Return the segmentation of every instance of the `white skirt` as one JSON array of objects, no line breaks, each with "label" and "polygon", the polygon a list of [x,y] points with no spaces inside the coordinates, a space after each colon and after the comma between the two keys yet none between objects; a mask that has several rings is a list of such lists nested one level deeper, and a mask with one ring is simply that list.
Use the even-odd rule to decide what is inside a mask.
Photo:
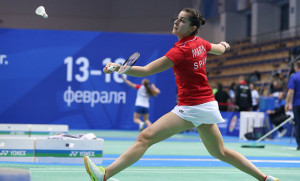
[{"label": "white skirt", "polygon": [[192,106],[175,106],[173,110],[170,112],[172,112],[181,118],[187,121],[191,122],[197,127],[202,124],[209,124],[220,123],[225,122],[220,113],[217,101],[211,101],[206,103]]}]

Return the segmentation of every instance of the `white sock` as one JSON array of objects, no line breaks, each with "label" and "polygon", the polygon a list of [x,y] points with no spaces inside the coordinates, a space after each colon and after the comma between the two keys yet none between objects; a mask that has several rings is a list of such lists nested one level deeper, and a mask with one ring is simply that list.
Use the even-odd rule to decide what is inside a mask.
[{"label": "white sock", "polygon": [[144,122],[140,122],[139,125],[140,129],[141,128],[143,127],[145,123]]}]

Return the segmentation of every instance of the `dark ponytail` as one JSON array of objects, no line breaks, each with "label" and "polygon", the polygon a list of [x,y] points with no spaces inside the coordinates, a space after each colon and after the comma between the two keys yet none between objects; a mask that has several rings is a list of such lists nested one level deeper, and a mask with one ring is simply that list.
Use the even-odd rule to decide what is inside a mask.
[{"label": "dark ponytail", "polygon": [[199,29],[201,25],[204,25],[206,21],[198,10],[193,8],[185,8],[181,11],[183,11],[187,12],[191,14],[191,16],[189,16],[189,19],[191,23],[191,26],[196,26],[197,28],[193,33],[192,31],[192,35],[196,35],[198,33],[198,29]]},{"label": "dark ponytail", "polygon": [[150,87],[149,83],[150,85],[150,83],[148,79],[144,79],[143,82],[143,84],[146,89],[147,94],[151,96],[155,96],[155,94]]}]

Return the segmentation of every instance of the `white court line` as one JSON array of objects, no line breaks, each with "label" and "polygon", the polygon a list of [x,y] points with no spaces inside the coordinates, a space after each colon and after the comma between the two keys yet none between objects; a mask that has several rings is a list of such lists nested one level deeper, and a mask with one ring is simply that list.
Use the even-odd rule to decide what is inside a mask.
[{"label": "white court line", "polygon": [[[210,169],[202,168],[188,169],[182,168],[178,169],[160,168],[155,169],[151,168],[147,169],[143,168],[144,169],[136,169],[131,168],[124,170],[127,171],[158,171],[162,170],[169,171],[176,171],[180,170],[189,171],[218,171],[218,173],[221,168],[219,169]],[[275,168],[270,170],[265,170],[263,171],[270,172],[275,170],[278,171],[286,172],[289,171],[295,171],[300,174],[299,170],[298,168],[294,168],[283,170],[285,169],[279,168]],[[232,168],[227,168],[230,169]],[[295,170],[290,170],[293,169]],[[223,167],[222,169],[224,169]],[[239,170],[238,172],[240,172]]]},{"label": "white court line", "polygon": [[[85,173],[86,171],[81,169],[79,170],[74,170],[70,171],[69,169],[61,170],[63,169],[57,170],[48,170],[50,169],[45,170],[31,169],[30,168],[30,173],[34,172],[41,173],[45,173],[45,172],[47,173],[52,172],[50,173],[57,172],[61,172],[76,173]],[[121,180],[116,179],[112,177],[113,178],[109,178],[108,180],[119,181]]]},{"label": "white court line", "polygon": [[[142,158],[139,160],[148,161],[198,161],[215,162],[223,162],[217,159],[183,159],[169,158],[171,159],[165,158]],[[252,162],[257,162],[264,163],[262,162],[269,163],[300,163],[300,160],[249,160]],[[116,160],[116,158],[103,158],[103,160]]]},{"label": "white court line", "polygon": [[[176,174],[195,174],[208,173],[215,174],[213,173],[224,174],[235,174],[244,173],[240,171],[226,171],[214,170],[209,171],[205,170],[202,170],[204,172],[198,172],[201,170],[196,171],[189,171],[180,169],[171,171],[170,170],[168,171],[163,170],[159,169],[161,170],[125,170],[121,172],[126,173],[152,173],[167,174],[171,174],[169,173]],[[67,171],[59,170],[55,171],[47,170],[36,170],[34,171],[30,171],[30,173],[51,173],[55,172],[62,173],[60,172],[77,173],[83,173],[86,171],[79,171],[81,170],[75,171]],[[292,173],[291,170],[281,170],[280,172],[276,171],[276,174],[285,175],[300,175],[300,174],[299,170],[293,170],[296,172]],[[110,178],[111,180],[118,181],[120,181],[114,178]]]},{"label": "white court line", "polygon": [[[174,168],[128,168],[122,172],[130,171],[128,172],[135,171],[139,172],[150,171],[156,172],[159,171],[169,171],[167,172],[173,171],[177,172],[178,170],[181,171],[206,171],[204,172],[211,171],[218,171],[218,173],[220,169],[199,168],[187,168],[189,169],[183,168],[178,169]],[[30,168],[30,171],[39,172],[87,172],[83,169],[79,168],[72,169],[66,168]],[[276,171],[283,172],[292,172],[294,171],[300,174],[299,169],[299,168],[284,169],[280,168],[276,168],[272,169],[262,169],[266,172]],[[241,171],[237,171],[238,174]],[[226,169],[229,170],[230,168]],[[48,170],[43,170],[46,169]]]},{"label": "white court line", "polygon": [[[178,171],[174,172],[158,171],[130,171],[126,170],[128,171],[123,171],[121,172],[128,173],[145,173],[149,174],[147,173],[166,174],[201,174],[203,173],[208,174],[206,173],[215,174],[243,174],[243,172],[241,171],[221,171],[217,170],[219,171],[203,172],[195,172],[197,171],[191,172]],[[276,174],[285,175],[300,175],[300,172],[298,171],[294,173],[289,172],[285,171],[287,172],[276,172]]]},{"label": "white court line", "polygon": [[119,181],[121,180],[119,180],[114,178],[110,178],[107,180]]},{"label": "white court line", "polygon": [[[221,170],[219,169],[201,168],[183,168],[181,167],[180,169],[172,168],[128,168],[125,170],[136,171],[157,171],[161,170],[174,171],[180,170],[193,171],[212,171]],[[71,169],[67,168],[30,168],[30,170],[39,171],[44,171],[44,169],[46,169],[50,171],[52,170],[53,171],[57,170],[60,171],[79,171],[86,172],[84,169],[80,168],[75,168]],[[264,169],[264,171],[272,171],[276,170],[281,171],[293,171],[292,169],[300,173],[299,170],[299,168],[292,167],[291,169],[285,169],[285,170],[281,168],[268,169]],[[230,169],[229,167],[226,169]],[[222,169],[224,169],[223,167]]]}]

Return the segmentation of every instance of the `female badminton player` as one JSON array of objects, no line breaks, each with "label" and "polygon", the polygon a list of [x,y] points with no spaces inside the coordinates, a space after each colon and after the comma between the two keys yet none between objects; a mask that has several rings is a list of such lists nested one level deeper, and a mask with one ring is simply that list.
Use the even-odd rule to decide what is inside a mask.
[{"label": "female badminton player", "polygon": [[[178,105],[171,111],[160,118],[149,127],[143,130],[139,135],[135,143],[110,165],[105,168],[96,166],[88,156],[84,158],[86,170],[93,179],[102,181],[111,177],[138,161],[150,146],[168,138],[175,134],[179,133],[191,128],[196,127],[203,143],[208,151],[212,156],[232,165],[244,172],[249,174],[260,181],[278,181],[279,179],[267,175],[263,173],[247,159],[237,152],[229,149],[224,146],[223,140],[217,125],[215,124],[224,122],[219,111],[217,102],[215,101],[212,90],[207,81],[206,70],[206,63],[207,53],[220,55],[226,52],[230,47],[228,43],[224,42],[217,44],[210,43],[196,35],[199,27],[205,24],[205,20],[197,9],[185,8],[179,14],[177,18],[174,22],[172,33],[177,36],[179,41],[163,56],[144,66],[134,66],[125,73],[132,76],[141,77],[147,76],[164,71],[172,67],[175,75],[175,79],[178,90]],[[110,73],[117,70],[120,65],[113,63],[108,63],[104,69],[104,73]],[[110,66],[117,66],[113,71],[106,69]]]},{"label": "female badminton player", "polygon": [[[142,131],[146,123],[147,127],[151,126],[151,123],[149,119],[149,109],[150,105],[149,100],[149,96],[155,96],[160,93],[160,91],[155,85],[154,83],[150,84],[150,82],[148,79],[144,79],[142,80],[142,84],[136,84],[128,80],[122,75],[122,78],[125,83],[129,86],[135,89],[137,89],[137,95],[135,103],[135,111],[133,117],[135,123],[139,125],[139,131]],[[142,116],[144,121],[143,121],[139,118]]]}]

